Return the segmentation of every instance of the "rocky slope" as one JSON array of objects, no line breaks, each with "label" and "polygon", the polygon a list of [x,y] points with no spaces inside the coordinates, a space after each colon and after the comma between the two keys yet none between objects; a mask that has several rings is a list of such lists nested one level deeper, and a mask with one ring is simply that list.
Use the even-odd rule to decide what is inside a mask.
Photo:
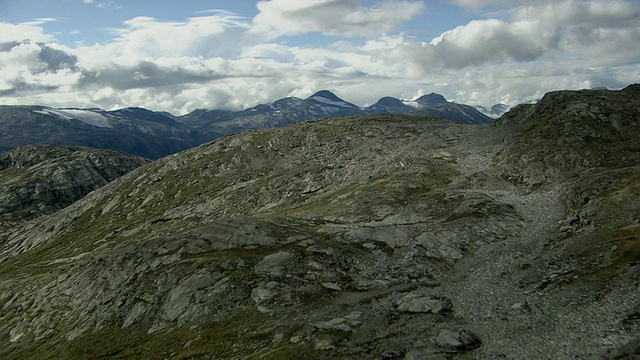
[{"label": "rocky slope", "polygon": [[16,227],[0,235],[0,355],[4,358],[58,357],[93,358],[224,358],[491,359],[630,358],[640,343],[640,245],[640,227],[639,86],[619,91],[560,92],[548,94],[537,104],[515,108],[495,125],[469,126],[428,118],[382,115],[304,122],[277,129],[243,132],[151,163],[119,178],[59,212]]},{"label": "rocky slope", "polygon": [[0,155],[0,229],[11,227],[22,221],[53,213],[75,202],[94,190],[138,167],[148,163],[148,160],[117,152],[80,147],[64,147],[39,145],[19,147]]}]

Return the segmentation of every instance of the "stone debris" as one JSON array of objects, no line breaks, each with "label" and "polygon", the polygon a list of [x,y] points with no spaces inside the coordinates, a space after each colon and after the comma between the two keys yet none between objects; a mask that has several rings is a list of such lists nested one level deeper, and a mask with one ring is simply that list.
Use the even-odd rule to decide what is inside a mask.
[{"label": "stone debris", "polygon": [[475,349],[481,346],[482,342],[477,335],[467,330],[454,331],[450,330],[443,330],[438,335],[435,340],[436,345],[443,351],[453,353],[466,351]]},{"label": "stone debris", "polygon": [[315,324],[315,328],[323,330],[335,330],[347,332],[352,332],[363,323],[359,320],[362,316],[362,312],[354,311],[343,317],[335,318],[328,321]]},{"label": "stone debris", "polygon": [[433,298],[426,296],[422,296],[415,294],[408,294],[396,302],[396,309],[401,312],[418,313],[430,313],[437,314],[451,310],[451,301],[445,298]]},{"label": "stone debris", "polygon": [[277,293],[276,289],[279,285],[279,282],[271,281],[266,283],[264,282],[260,283],[258,287],[254,288],[251,292],[251,297],[255,303],[260,303],[272,299]]},{"label": "stone debris", "polygon": [[280,252],[265,256],[260,262],[255,265],[254,270],[255,274],[265,274],[274,276],[278,277],[283,276],[283,265],[293,258],[293,253],[285,251]]},{"label": "stone debris", "polygon": [[327,289],[337,291],[341,291],[342,289],[342,288],[338,283],[328,282],[324,282],[326,283],[322,283],[322,286]]}]

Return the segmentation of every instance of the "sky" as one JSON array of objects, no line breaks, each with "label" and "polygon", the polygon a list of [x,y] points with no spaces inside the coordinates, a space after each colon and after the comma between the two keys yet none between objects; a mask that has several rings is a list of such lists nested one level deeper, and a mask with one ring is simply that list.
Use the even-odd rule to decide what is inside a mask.
[{"label": "sky", "polygon": [[431,92],[441,93],[450,101],[472,105],[515,104],[535,101],[551,90],[597,88],[618,89],[640,81],[640,0],[271,0],[259,1],[185,0],[175,1],[121,0],[0,0],[0,105],[30,104],[63,107],[115,109],[134,106],[181,115],[200,108],[239,110],[291,96],[305,98],[324,88],[357,105],[368,106],[385,95],[410,100]]}]

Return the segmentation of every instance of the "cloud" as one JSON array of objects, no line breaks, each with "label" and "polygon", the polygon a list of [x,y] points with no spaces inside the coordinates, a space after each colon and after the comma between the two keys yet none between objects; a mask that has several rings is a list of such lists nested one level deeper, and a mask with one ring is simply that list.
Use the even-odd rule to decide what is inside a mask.
[{"label": "cloud", "polygon": [[511,23],[498,20],[491,19],[489,20],[473,21],[466,25],[458,27],[444,33],[430,43],[421,47],[434,65],[456,68],[462,68],[482,64],[488,62],[502,62],[510,60],[521,61],[532,61],[541,57],[547,50],[556,46],[558,41],[557,34],[548,31],[537,22],[521,21]]},{"label": "cloud", "polygon": [[31,21],[22,23],[21,24],[21,25],[28,26],[38,26],[46,23],[53,22],[58,22],[59,20],[55,18],[38,18]]},{"label": "cloud", "polygon": [[640,53],[640,5],[614,0],[600,0],[596,1],[563,1],[551,4],[534,5],[518,8],[508,20],[493,19],[477,20],[445,32],[428,43],[406,43],[396,47],[393,62],[404,56],[409,60],[413,71],[419,73],[430,73],[434,67],[459,69],[486,64],[502,64],[512,62],[531,62],[556,56],[565,57],[600,57],[604,60],[592,59],[595,64],[615,64],[638,63]]},{"label": "cloud", "polygon": [[93,5],[98,8],[103,9],[112,8],[119,9],[123,9],[126,7],[114,1],[104,1],[86,0],[82,0],[82,3],[89,5]]},{"label": "cloud", "polygon": [[541,4],[557,2],[557,0],[453,0],[453,4],[454,3],[460,6],[476,10],[482,9],[490,6],[507,7],[511,7],[523,5],[541,5]]},{"label": "cloud", "polygon": [[[401,25],[423,11],[420,1],[384,1],[371,5],[351,0],[275,0],[259,2],[259,14],[253,19],[222,11],[205,11],[183,21],[168,22],[148,17],[134,17],[112,31],[114,39],[104,44],[64,46],[34,22],[19,24],[0,23],[0,104],[28,103],[58,106],[99,107],[110,109],[128,106],[139,106],[181,114],[200,108],[242,109],[288,96],[306,97],[320,89],[330,89],[347,100],[360,105],[369,104],[386,95],[409,99],[434,90],[457,102],[486,105],[502,102],[510,104],[538,99],[545,91],[597,86],[622,87],[640,76],[640,4],[620,0],[574,1],[570,0],[548,1],[456,1],[460,6],[501,7],[501,11],[485,14],[466,24],[447,30],[429,42],[420,42],[402,32]],[[335,36],[328,45],[292,45],[291,36],[312,32]]]},{"label": "cloud", "polygon": [[249,27],[242,18],[228,13],[219,13],[214,15],[194,17],[182,22],[162,22],[150,17],[137,17],[124,22],[125,27],[116,31],[118,37],[113,43],[123,56],[142,58],[157,58],[169,56],[235,57],[238,53],[238,46],[246,41],[242,39]]},{"label": "cloud", "polygon": [[0,43],[32,41],[37,42],[48,42],[56,40],[52,35],[46,34],[44,33],[42,28],[32,23],[17,24],[13,24],[0,21]]},{"label": "cloud", "polygon": [[58,48],[53,45],[39,44],[40,48],[40,52],[38,55],[39,60],[46,65],[47,70],[52,71],[56,71],[64,69],[76,70],[76,65],[78,61],[77,57],[60,48]]},{"label": "cloud", "polygon": [[60,90],[67,91],[75,86],[81,76],[75,67],[77,59],[55,45],[39,44],[28,42],[16,43],[1,48],[0,56],[0,91],[4,95],[22,95],[30,93],[45,92]]},{"label": "cloud", "polygon": [[351,37],[379,35],[396,29],[422,11],[424,4],[420,1],[385,1],[374,7],[363,6],[359,0],[322,0],[310,1],[288,0],[260,1],[257,5],[260,12],[253,20],[254,25],[253,32],[267,35],[272,38],[276,38],[280,36],[301,34],[311,32],[318,32],[326,35]]}]

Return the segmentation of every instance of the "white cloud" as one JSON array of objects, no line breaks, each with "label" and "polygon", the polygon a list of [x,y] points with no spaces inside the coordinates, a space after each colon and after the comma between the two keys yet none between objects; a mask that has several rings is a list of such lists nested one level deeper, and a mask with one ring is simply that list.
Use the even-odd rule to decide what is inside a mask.
[{"label": "white cloud", "polygon": [[[275,0],[259,3],[260,13],[252,20],[228,12],[208,11],[183,21],[167,22],[147,17],[132,18],[114,31],[114,39],[108,43],[86,46],[67,47],[57,44],[55,38],[33,22],[26,24],[0,23],[0,104],[32,103],[55,106],[100,107],[108,109],[129,106],[139,106],[182,114],[198,108],[245,108],[287,96],[305,97],[320,89],[330,89],[347,100],[360,105],[371,104],[384,95],[408,98],[435,91],[457,102],[486,105],[502,102],[510,104],[534,100],[549,90],[598,86],[621,87],[640,77],[640,4],[620,0],[574,1],[456,1],[463,6],[502,6],[504,10],[446,31],[430,42],[418,42],[400,31],[400,25],[422,11],[422,1],[379,2],[371,6],[352,0]],[[329,46],[291,45],[286,36],[308,32],[339,36]]]},{"label": "white cloud", "polygon": [[42,28],[38,26],[40,24],[13,24],[0,21],[0,43],[17,42],[31,41],[38,42],[46,42],[53,41],[56,39],[51,35],[44,33]]},{"label": "white cloud", "polygon": [[162,22],[150,17],[137,17],[125,22],[125,28],[117,30],[119,37],[115,40],[113,45],[118,48],[122,56],[141,58],[157,58],[169,56],[194,56],[213,57],[217,56],[230,57],[237,56],[239,46],[245,41],[242,39],[249,27],[242,18],[226,13],[221,13],[213,15],[196,17],[191,18],[184,22]]},{"label": "white cloud", "polygon": [[452,0],[452,2],[458,5],[472,9],[477,10],[490,6],[512,7],[522,5],[540,5],[546,3],[550,3],[557,2],[557,0]]},{"label": "white cloud", "polygon": [[596,64],[618,64],[637,63],[640,59],[640,5],[620,1],[609,0],[583,2],[573,1],[563,1],[552,4],[519,8],[511,19],[504,20],[492,19],[472,21],[466,25],[447,31],[429,43],[404,43],[396,49],[396,60],[404,55],[409,61],[413,70],[419,73],[429,73],[434,66],[448,68],[464,68],[486,64],[500,64],[512,62],[526,62],[552,58],[557,56],[590,58]]},{"label": "white cloud", "polygon": [[320,0],[310,1],[288,0],[260,1],[257,6],[260,12],[254,19],[253,33],[266,34],[273,38],[285,35],[292,35],[313,32],[319,32],[326,35],[341,36],[368,36],[379,35],[396,29],[422,11],[424,4],[420,1],[385,1],[373,7],[364,6],[359,0]]}]

